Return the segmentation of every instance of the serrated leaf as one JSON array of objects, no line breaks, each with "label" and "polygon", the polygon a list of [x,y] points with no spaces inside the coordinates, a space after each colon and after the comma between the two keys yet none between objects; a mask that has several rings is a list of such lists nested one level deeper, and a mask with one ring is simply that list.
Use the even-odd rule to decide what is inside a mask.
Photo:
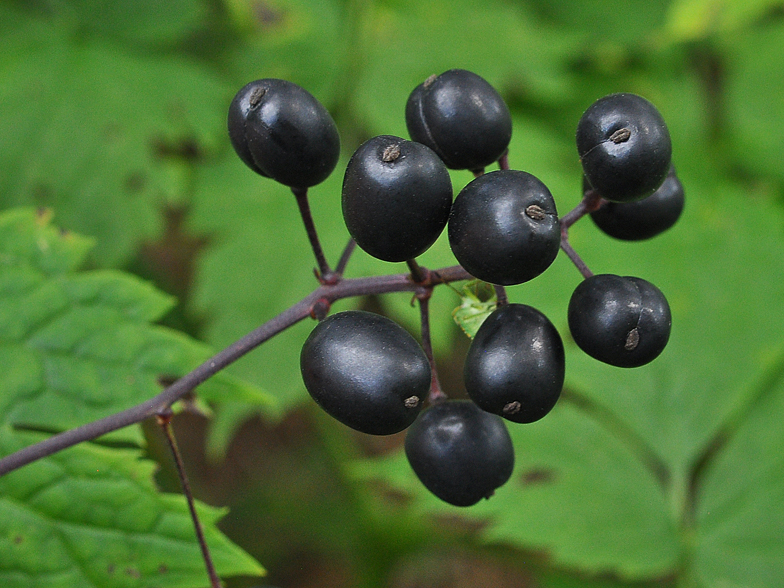
[{"label": "serrated leaf", "polygon": [[[186,588],[207,583],[204,564],[184,497],[159,493],[153,483],[154,462],[142,460],[140,451],[112,449],[86,444],[58,453],[0,478],[0,584],[9,588],[60,587],[108,588],[132,586],[152,586]],[[198,503],[197,508],[216,568],[222,576],[264,574],[263,570],[250,556],[234,545],[217,529],[216,524],[226,511]],[[40,439],[38,435],[13,433],[5,424],[0,429],[0,446],[4,455]]]},{"label": "serrated leaf", "polygon": [[54,207],[64,224],[99,240],[94,254],[101,264],[118,265],[128,261],[142,241],[156,238],[162,230],[161,212],[166,203],[181,200],[188,184],[172,183],[171,165],[177,165],[181,156],[172,154],[178,150],[199,153],[212,149],[225,132],[225,105],[230,97],[225,86],[205,69],[176,56],[135,54],[93,38],[83,39],[73,35],[62,21],[43,20],[25,12],[25,17],[16,15],[20,30],[0,39],[0,77],[8,82],[0,85],[0,101],[3,105],[3,116],[0,120],[0,150],[4,155],[4,167],[0,179],[0,205],[6,208],[17,205]]},{"label": "serrated leaf", "polygon": [[[170,378],[183,375],[211,356],[209,348],[175,331],[150,324],[171,308],[173,300],[137,278],[111,270],[76,273],[72,271],[87,249],[87,242],[69,233],[63,233],[48,224],[51,216],[30,210],[17,210],[0,214],[0,292],[4,296],[0,310],[0,361],[11,368],[3,374],[0,401],[4,424],[57,431],[73,427],[127,408],[157,394],[161,390],[160,377]],[[270,396],[246,383],[220,374],[204,386],[207,398],[214,401],[229,398],[264,408],[274,404]],[[132,427],[110,434],[114,439],[141,442],[139,429]]]},{"label": "serrated leaf", "polygon": [[452,313],[453,318],[457,324],[469,338],[473,339],[482,323],[495,309],[497,305],[497,299],[492,287],[485,283],[478,280],[473,280],[464,284],[459,291],[461,295],[461,303]]},{"label": "serrated leaf", "polygon": [[[214,235],[214,245],[200,257],[192,304],[196,313],[210,317],[205,333],[207,341],[216,347],[222,347],[238,339],[298,301],[319,285],[312,273],[315,262],[291,190],[250,171],[233,153],[200,171],[189,228],[196,233]],[[288,407],[307,397],[299,372],[299,355],[302,344],[314,323],[308,319],[268,341],[231,367],[230,371],[275,392],[283,407]],[[328,260],[334,264],[349,237],[342,220],[339,202],[341,174],[334,173],[326,182],[309,190],[310,204]]]}]

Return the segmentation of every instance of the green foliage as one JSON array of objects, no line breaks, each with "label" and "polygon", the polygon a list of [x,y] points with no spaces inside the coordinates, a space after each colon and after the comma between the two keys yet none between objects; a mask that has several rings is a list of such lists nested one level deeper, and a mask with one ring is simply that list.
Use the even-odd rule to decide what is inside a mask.
[{"label": "green foliage", "polygon": [[455,321],[469,338],[473,339],[481,325],[497,306],[497,300],[491,287],[487,284],[478,280],[473,280],[466,283],[460,291],[461,297],[460,305],[454,310],[452,314]]},{"label": "green foliage", "polygon": [[[22,588],[37,586],[66,587],[80,586],[91,587],[149,586],[188,588],[205,583],[204,565],[185,501],[182,496],[159,493],[151,480],[155,463],[140,459],[140,451],[114,449],[84,444],[39,461],[25,469],[14,472],[0,479],[0,579],[5,587]],[[264,569],[217,530],[216,523],[226,512],[199,503],[198,510],[218,570],[224,575],[261,575]],[[40,435],[17,433],[4,426],[0,431],[0,446],[6,454],[40,439]]]},{"label": "green foliage", "polygon": [[[61,431],[120,411],[155,395],[161,388],[158,377],[179,377],[210,356],[206,346],[168,328],[150,325],[172,306],[172,299],[133,276],[113,270],[76,272],[92,242],[51,226],[49,211],[21,209],[0,214],[0,295],[4,298],[0,318],[0,361],[5,368],[2,381],[0,436],[4,455],[42,438],[18,429]],[[203,563],[183,498],[156,493],[151,477],[154,464],[139,459],[141,452],[83,445],[41,461],[0,479],[0,534],[8,543],[0,560],[0,575],[4,585],[119,586],[156,576],[160,586],[189,586],[203,575]],[[217,531],[215,524],[222,511],[202,508],[223,574],[260,574],[261,567]],[[261,391],[232,378],[219,377],[209,383],[204,398],[216,400],[223,396],[268,407],[273,401]],[[104,436],[101,440],[144,445],[140,427],[129,427]]]},{"label": "green foliage", "polygon": [[[406,586],[398,567],[437,560],[457,545],[484,561],[511,561],[520,586],[531,572],[541,586],[577,588],[651,585],[695,588],[772,586],[784,576],[784,471],[781,454],[784,271],[782,196],[784,23],[779,0],[489,1],[216,0],[136,1],[73,0],[0,3],[0,208],[14,210],[0,215],[0,443],[4,454],[39,437],[124,409],[159,392],[158,378],[178,376],[308,294],[315,286],[313,262],[291,192],[250,172],[231,152],[225,130],[226,108],[234,91],[253,78],[278,77],[300,83],[330,107],[341,129],[344,164],[360,141],[380,133],[407,136],[402,112],[409,91],[427,77],[454,67],[473,69],[501,90],[515,117],[510,166],[533,173],[549,186],[562,215],[580,200],[580,171],[573,134],[579,115],[594,99],[613,91],[635,91],[658,105],[674,141],[674,161],[688,194],[684,218],[668,233],[644,244],[612,241],[584,220],[571,230],[571,242],[594,271],[638,275],[663,289],[674,315],[672,340],[662,356],[649,366],[627,371],[598,364],[580,353],[566,335],[566,305],[580,276],[562,255],[542,277],[507,290],[511,300],[537,306],[558,326],[567,347],[567,393],[550,416],[531,426],[511,426],[519,462],[512,479],[493,499],[463,511],[439,504],[415,482],[394,438],[383,457],[345,464],[370,446],[324,419],[305,437],[325,463],[295,458],[281,465],[243,464],[248,477],[196,475],[206,496],[238,505],[268,532],[238,531],[248,551],[281,568],[303,549],[349,586]],[[154,489],[151,464],[134,451],[92,444],[59,454],[0,479],[0,581],[4,586],[143,585],[190,586],[207,583],[181,500]],[[288,416],[281,430],[302,432],[304,392],[298,369],[299,348],[313,324],[305,320],[198,388],[197,407],[213,416],[205,450],[214,462],[236,459],[232,439],[249,417],[261,413],[268,428]],[[460,296],[440,287],[431,301],[432,330],[443,379],[458,387],[466,340],[451,318]],[[334,264],[348,238],[340,213],[341,165],[329,180],[310,191],[313,212],[328,259]],[[222,574],[259,574],[260,567],[216,530],[220,511],[201,506]],[[388,313],[416,334],[419,320],[408,293],[341,303],[333,311],[362,304]],[[404,264],[384,264],[357,250],[347,270],[348,277],[407,271]],[[419,261],[430,269],[455,264],[444,236]],[[451,532],[427,523],[446,514],[483,530]],[[379,500],[378,478],[413,497],[398,504]],[[145,447],[140,429],[132,426],[104,440]],[[179,301],[125,271],[130,267],[168,286]],[[455,194],[472,178],[469,172],[452,172]],[[281,533],[307,537],[307,546],[277,541]],[[36,207],[52,209],[62,233]],[[353,522],[331,543],[343,515]],[[188,335],[153,323],[183,324]],[[181,227],[170,224],[173,210],[185,219]]]},{"label": "green foliage", "polygon": [[[733,215],[745,197],[736,193],[716,193],[708,200],[693,183],[687,212],[672,234],[652,242],[640,258],[625,257],[617,263],[630,275],[653,276],[672,300],[673,336],[661,357],[648,366],[629,370],[608,367],[582,355],[573,343],[567,346],[567,380],[565,396],[550,415],[533,425],[509,425],[517,453],[516,471],[511,482],[497,491],[496,496],[464,514],[489,522],[482,533],[487,541],[512,543],[529,550],[546,551],[557,563],[596,574],[606,572],[634,580],[683,575],[709,587],[730,581],[749,586],[770,586],[784,573],[784,542],[774,539],[784,524],[784,509],[778,500],[784,488],[777,449],[784,439],[780,427],[760,425],[760,418],[781,419],[784,334],[758,310],[778,307],[784,299],[784,249],[780,246],[782,217],[778,209],[758,201],[754,218],[739,218]],[[430,495],[417,481],[401,454],[384,461],[361,462],[355,473],[363,478],[382,478],[415,496],[414,508],[427,512],[455,511]],[[566,299],[543,296],[532,303],[563,325]],[[586,226],[577,225],[572,232],[592,231],[591,240],[579,243],[581,248],[624,247]],[[569,292],[562,280],[576,283],[576,271],[569,267],[569,276],[543,275],[548,291]],[[607,265],[608,249],[597,254],[596,267]],[[747,275],[755,275],[755,288],[748,289]],[[709,281],[722,287],[705,288]],[[626,244],[628,251],[640,244]]]}]

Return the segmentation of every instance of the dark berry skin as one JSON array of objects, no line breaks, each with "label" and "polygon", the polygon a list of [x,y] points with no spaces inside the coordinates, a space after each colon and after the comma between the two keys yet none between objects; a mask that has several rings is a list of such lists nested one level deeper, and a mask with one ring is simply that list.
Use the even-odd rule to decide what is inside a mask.
[{"label": "dark berry skin", "polygon": [[361,248],[371,255],[385,261],[397,262],[412,259],[427,250],[436,240],[446,225],[452,204],[453,192],[448,170],[436,154],[426,146],[394,136],[382,135],[369,140],[359,147],[348,163],[342,189],[342,207],[344,220],[349,232]]},{"label": "dark berry skin", "polygon": [[431,373],[429,362],[422,348],[410,334],[392,320],[376,314],[362,311],[346,311],[327,317],[315,327],[303,346],[300,359],[303,381],[309,393],[326,412],[347,426],[368,434],[383,435],[396,433],[408,427],[416,418],[430,389]]},{"label": "dark berry skin", "polygon": [[413,90],[408,99],[405,112],[407,128],[412,140],[425,144],[436,152],[449,168],[478,170],[497,161],[507,150],[512,135],[512,122],[508,107],[496,90],[480,76],[465,70],[453,69],[436,76],[432,76]]},{"label": "dark berry skin", "polygon": [[607,235],[622,240],[633,241],[649,239],[662,233],[672,227],[678,220],[683,210],[685,200],[683,187],[672,167],[662,185],[650,196],[638,201],[621,203],[607,202],[590,215],[595,224]]},{"label": "dark berry skin", "polygon": [[648,363],[660,355],[668,341],[671,328],[671,312],[664,294],[651,283],[639,278],[602,274],[585,279],[573,292],[568,308],[568,322],[573,339],[584,352],[598,360],[619,367],[637,367]]},{"label": "dark berry skin", "polygon": [[247,84],[236,94],[229,107],[228,128],[232,145],[239,156],[252,170],[292,188],[303,189],[316,185],[328,177],[337,164],[340,150],[340,142],[336,125],[325,107],[307,91],[292,82],[276,79],[262,79]]},{"label": "dark berry skin", "polygon": [[590,184],[604,199],[617,202],[627,202],[641,199],[650,195],[662,184],[670,168],[672,147],[669,133],[664,120],[656,108],[648,100],[633,94],[613,94],[598,100],[585,111],[578,123],[576,135],[577,147],[584,173]]},{"label": "dark berry skin", "polygon": [[557,402],[563,386],[565,371],[564,347],[560,335],[548,318],[538,310],[524,304],[509,304],[499,307],[483,322],[470,345],[464,366],[464,379],[467,391],[472,400],[482,409],[518,423],[530,423],[538,420],[547,414]]},{"label": "dark berry skin", "polygon": [[456,197],[450,216],[448,230],[450,246],[459,263],[470,273],[481,280],[500,285],[510,285],[522,283],[537,276],[550,266],[559,251],[561,234],[559,221],[553,197],[545,185],[531,174],[514,170],[499,170],[482,175],[468,184]]},{"label": "dark berry skin", "polygon": [[405,441],[405,453],[413,470],[425,487],[442,500],[456,506],[471,506],[483,498],[488,498],[510,478],[514,464],[514,449],[504,422],[500,417],[481,410],[473,402],[465,400],[448,400],[435,405],[424,411],[408,430]]}]

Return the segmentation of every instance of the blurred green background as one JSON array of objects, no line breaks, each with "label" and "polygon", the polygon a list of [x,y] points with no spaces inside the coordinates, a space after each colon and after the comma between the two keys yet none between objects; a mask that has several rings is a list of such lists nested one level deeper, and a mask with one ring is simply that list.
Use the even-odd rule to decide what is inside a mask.
[{"label": "blurred green background", "polygon": [[[252,79],[277,76],[301,84],[329,107],[339,126],[344,156],[332,178],[311,190],[311,203],[327,256],[334,263],[348,237],[340,213],[341,168],[361,141],[380,133],[407,136],[403,114],[407,94],[427,77],[455,67],[472,70],[490,81],[505,97],[515,118],[509,164],[534,174],[549,186],[562,215],[579,202],[581,177],[574,141],[575,126],[584,108],[608,92],[638,92],[656,104],[669,124],[677,170],[687,192],[686,213],[673,230],[647,243],[622,243],[604,236],[586,219],[572,229],[572,243],[594,272],[641,276],[663,289],[673,309],[673,337],[663,355],[649,366],[628,371],[598,364],[581,354],[568,338],[565,306],[580,276],[562,254],[542,277],[510,290],[510,299],[540,307],[560,330],[567,345],[567,383],[563,398],[549,417],[533,425],[510,426],[518,457],[513,479],[490,500],[465,510],[441,504],[418,485],[399,452],[403,435],[374,439],[350,431],[317,411],[304,390],[298,372],[298,351],[313,323],[299,324],[232,366],[230,372],[264,388],[279,400],[274,407],[225,400],[211,420],[183,413],[174,422],[199,499],[231,509],[220,528],[270,571],[264,582],[281,588],[386,587],[612,588],[624,586],[752,588],[784,586],[784,239],[784,2],[769,0],[432,0],[428,2],[353,0],[4,0],[0,9],[0,207],[51,207],[57,225],[97,239],[87,268],[120,268],[150,280],[179,301],[163,322],[221,349],[313,290],[312,259],[291,193],[247,169],[232,152],[225,129],[226,109],[236,90]],[[459,298],[444,287],[432,299],[434,345],[447,393],[462,396],[461,368],[468,341],[450,319]],[[418,316],[406,294],[337,303],[335,311],[357,305],[388,314],[416,333]],[[178,486],[157,430],[147,426],[148,452],[161,463],[159,486],[174,492]],[[352,277],[405,271],[356,252],[346,275]],[[432,268],[455,263],[443,237],[420,261]],[[228,587],[259,586],[259,579],[232,578]],[[455,193],[472,178],[468,172],[455,172]]]}]

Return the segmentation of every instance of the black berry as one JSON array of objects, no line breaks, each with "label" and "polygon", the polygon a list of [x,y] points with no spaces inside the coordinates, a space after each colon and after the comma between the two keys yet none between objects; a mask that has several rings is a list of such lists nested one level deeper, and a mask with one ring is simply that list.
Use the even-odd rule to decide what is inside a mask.
[{"label": "black berry", "polygon": [[438,156],[426,146],[394,136],[384,135],[369,140],[359,147],[350,159],[345,173],[342,192],[343,217],[349,232],[361,248],[374,257],[387,261],[404,261],[420,255],[432,245],[446,226],[452,202],[453,193],[449,172]]},{"label": "black berry", "polygon": [[450,400],[439,403],[424,411],[408,430],[405,441],[405,453],[413,470],[425,487],[441,499],[456,506],[471,506],[483,498],[488,498],[510,478],[514,464],[514,449],[503,420],[499,417],[481,410],[473,402],[462,400]]},{"label": "black berry", "polygon": [[618,202],[627,202],[644,198],[652,194],[663,182],[670,167],[672,147],[670,137],[666,124],[657,109],[647,100],[637,95],[620,93],[607,96],[598,100],[585,111],[578,123],[576,137],[578,151],[585,176],[592,187],[605,199]]},{"label": "black berry", "polygon": [[621,203],[607,202],[590,215],[595,224],[606,234],[617,239],[632,241],[648,239],[660,234],[670,228],[676,223],[684,208],[684,189],[672,167],[662,185],[651,195],[641,200]]},{"label": "black berry", "polygon": [[301,352],[301,370],[304,383],[311,396],[328,413],[341,422],[364,433],[383,435],[399,432],[409,426],[417,416],[430,389],[431,377],[430,365],[423,350],[413,337],[392,320],[373,313],[361,311],[345,311],[326,318],[315,327],[306,341]]},{"label": "black berry", "polygon": [[511,115],[505,102],[495,89],[480,76],[465,70],[453,69],[436,76],[432,76],[413,90],[407,102],[405,116],[409,134],[413,140],[425,144],[436,152],[449,168],[478,170],[498,160],[506,151],[511,138],[512,128]]},{"label": "black berry", "polygon": [[507,304],[496,309],[482,324],[471,343],[464,366],[464,378],[467,391],[472,400],[483,410],[497,414],[513,422],[530,423],[540,419],[551,410],[559,398],[563,385],[565,373],[564,349],[560,335],[548,318],[538,310],[524,304]]},{"label": "black berry", "polygon": [[303,189],[318,184],[327,178],[337,164],[340,148],[339,135],[334,122],[325,107],[308,92],[294,83],[277,79],[262,79],[247,84],[236,95],[229,106],[228,129],[232,145],[241,159],[254,171],[290,187]]},{"label": "black berry", "polygon": [[456,197],[449,220],[448,232],[450,245],[457,260],[468,272],[480,279],[494,284],[505,285],[519,284],[537,276],[550,266],[559,251],[561,234],[559,221],[553,197],[545,185],[530,173],[512,170],[499,170],[482,175],[468,184]]},{"label": "black berry", "polygon": [[668,341],[671,328],[671,312],[666,299],[662,292],[651,283],[639,278],[602,274],[585,279],[573,292],[568,308],[568,322],[573,339],[584,352],[598,360],[619,367],[637,367],[650,362],[662,352]]}]

